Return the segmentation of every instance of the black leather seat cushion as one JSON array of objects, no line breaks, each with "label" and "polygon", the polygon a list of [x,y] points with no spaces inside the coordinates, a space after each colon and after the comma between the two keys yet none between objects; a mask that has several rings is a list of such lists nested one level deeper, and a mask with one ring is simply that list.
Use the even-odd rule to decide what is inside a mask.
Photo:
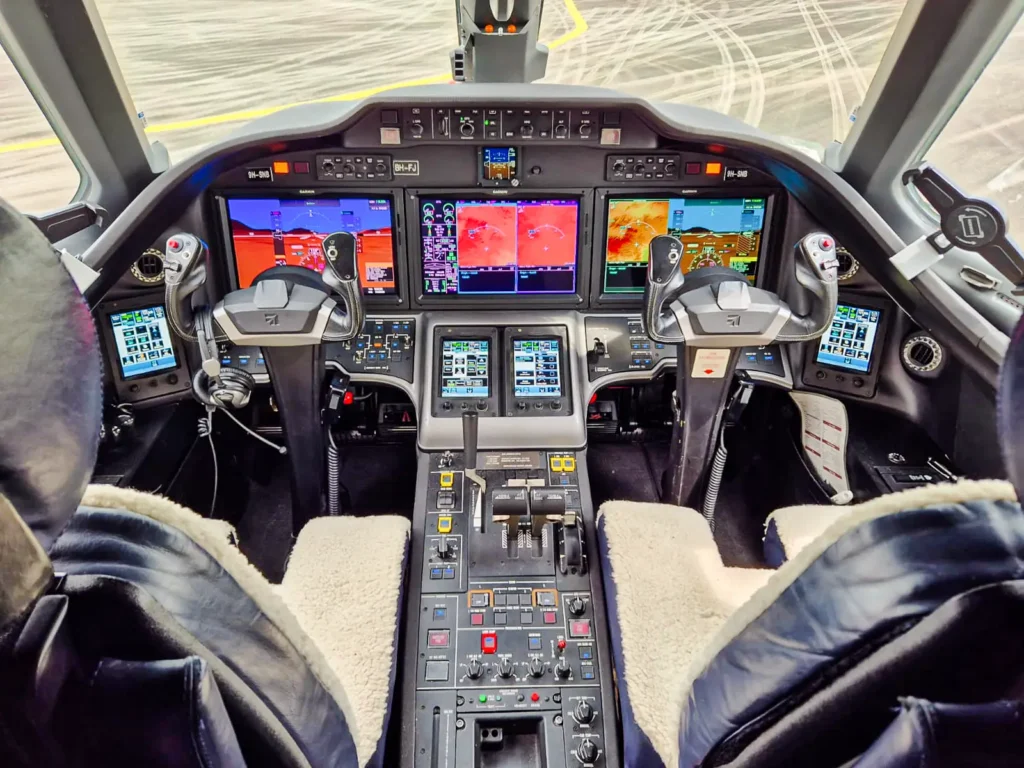
[{"label": "black leather seat cushion", "polygon": [[143,516],[121,510],[83,508],[76,513],[50,552],[56,572],[79,576],[104,576],[123,580],[145,591],[182,627],[240,678],[277,718],[312,765],[355,768],[358,764],[354,742],[343,712],[290,638],[269,618],[230,574],[211,556],[181,531]]},{"label": "black leather seat cushion", "polygon": [[680,733],[680,766],[700,766],[727,736],[767,716],[781,717],[786,707],[798,705],[794,694],[810,680],[881,647],[958,594],[982,585],[1024,578],[1024,517],[1018,504],[1007,502],[968,502],[902,512],[864,522],[838,539],[720,650],[694,682],[684,704]]}]

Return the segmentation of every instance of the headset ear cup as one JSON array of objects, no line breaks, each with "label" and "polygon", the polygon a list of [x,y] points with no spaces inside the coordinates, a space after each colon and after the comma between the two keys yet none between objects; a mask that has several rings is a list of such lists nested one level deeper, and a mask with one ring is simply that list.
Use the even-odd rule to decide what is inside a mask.
[{"label": "headset ear cup", "polygon": [[200,368],[195,374],[192,380],[192,388],[193,394],[200,403],[207,406],[217,407],[220,404],[213,400],[210,393],[211,381],[210,377]]},{"label": "headset ear cup", "polygon": [[216,379],[209,377],[201,368],[195,375],[193,379],[193,393],[202,404],[214,407],[223,407],[230,406],[237,409],[245,407],[248,403],[255,386],[255,380],[249,373],[240,369],[227,367],[221,369],[220,375]]},{"label": "headset ear cup", "polygon": [[225,404],[229,404],[235,408],[242,408],[247,405],[255,386],[255,381],[251,374],[243,370],[231,367],[222,369],[219,379],[221,385],[211,388],[210,393],[213,399]]}]

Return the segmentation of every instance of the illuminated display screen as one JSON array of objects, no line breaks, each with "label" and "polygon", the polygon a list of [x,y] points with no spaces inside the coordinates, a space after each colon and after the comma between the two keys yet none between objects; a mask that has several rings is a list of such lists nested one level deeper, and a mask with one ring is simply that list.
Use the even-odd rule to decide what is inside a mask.
[{"label": "illuminated display screen", "polygon": [[831,326],[821,338],[816,359],[816,363],[861,373],[868,373],[871,366],[873,348],[878,330],[881,315],[880,310],[839,304]]},{"label": "illuminated display screen", "polygon": [[517,178],[517,149],[510,147],[492,148],[484,147],[481,152],[482,168],[482,180],[495,182],[508,181]]},{"label": "illuminated display screen", "polygon": [[425,199],[420,201],[423,287],[424,295],[541,294],[570,294],[576,291],[577,240],[579,201],[570,199],[516,200],[479,200]]},{"label": "illuminated display screen", "polygon": [[239,289],[248,288],[258,274],[272,267],[287,265],[299,266],[322,273],[325,266],[322,242],[325,237],[339,231],[349,232],[356,236],[357,265],[363,295],[395,294],[396,288],[391,203],[387,198],[321,198],[299,199],[264,198],[234,198],[227,201],[234,255]]},{"label": "illuminated display screen", "polygon": [[604,293],[641,293],[644,289],[650,242],[655,236],[669,234],[680,239],[685,248],[680,267],[684,273],[706,266],[726,266],[744,274],[752,285],[755,280],[762,241],[766,208],[766,198],[614,198],[608,200],[608,216],[603,287]]},{"label": "illuminated display screen", "polygon": [[490,396],[489,361],[489,339],[442,339],[440,392],[441,398],[485,398]]},{"label": "illuminated display screen", "polygon": [[562,397],[560,361],[560,341],[556,339],[514,339],[513,344],[513,356],[514,396],[518,398],[541,397]]},{"label": "illuminated display screen", "polygon": [[176,368],[177,363],[165,314],[165,308],[161,305],[149,307],[109,315],[123,379],[127,379]]}]

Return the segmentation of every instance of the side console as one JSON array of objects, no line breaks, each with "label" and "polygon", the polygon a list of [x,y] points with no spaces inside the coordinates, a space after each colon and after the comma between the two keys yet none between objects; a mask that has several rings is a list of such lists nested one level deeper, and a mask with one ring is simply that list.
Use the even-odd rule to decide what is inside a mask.
[{"label": "side console", "polygon": [[[528,451],[481,453],[468,473],[463,454],[430,454],[418,608],[416,633],[415,768],[474,768],[478,766],[567,768],[616,766],[615,713],[611,690],[611,662],[603,640],[603,603],[594,603],[599,580],[590,559],[593,515],[580,480],[582,454]],[[479,518],[473,512],[480,490],[474,474],[485,484]]]}]

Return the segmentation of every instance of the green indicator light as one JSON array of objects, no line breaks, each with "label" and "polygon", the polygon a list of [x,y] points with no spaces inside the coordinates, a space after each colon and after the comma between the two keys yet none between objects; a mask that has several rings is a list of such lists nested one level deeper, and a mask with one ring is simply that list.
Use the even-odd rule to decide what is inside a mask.
[{"label": "green indicator light", "polygon": [[478,698],[480,703],[486,703],[487,699],[487,697],[485,694],[481,694]]}]

